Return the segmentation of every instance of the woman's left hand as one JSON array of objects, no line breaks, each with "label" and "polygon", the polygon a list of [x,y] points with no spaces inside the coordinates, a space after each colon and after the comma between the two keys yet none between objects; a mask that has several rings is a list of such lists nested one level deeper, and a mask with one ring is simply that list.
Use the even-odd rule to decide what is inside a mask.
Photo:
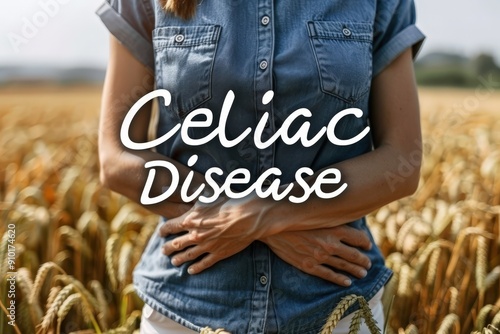
[{"label": "woman's left hand", "polygon": [[163,245],[163,253],[168,256],[175,253],[171,260],[173,265],[179,266],[186,262],[194,260],[205,254],[200,260],[190,265],[187,271],[191,274],[197,274],[210,267],[216,263],[241,251],[263,235],[262,215],[266,210],[259,201],[254,197],[238,200],[222,197],[216,202],[209,204],[196,203],[188,212],[181,216],[167,221],[160,229],[160,235],[163,237],[184,232],[186,233],[167,242]]}]

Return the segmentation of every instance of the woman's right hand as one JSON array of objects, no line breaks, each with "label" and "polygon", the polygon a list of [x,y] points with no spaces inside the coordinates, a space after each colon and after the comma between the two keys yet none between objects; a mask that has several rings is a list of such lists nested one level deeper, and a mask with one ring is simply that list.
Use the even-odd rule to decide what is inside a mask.
[{"label": "woman's right hand", "polygon": [[334,270],[337,269],[359,278],[365,277],[371,265],[369,258],[358,249],[369,250],[372,245],[366,233],[346,225],[322,229],[283,232],[260,239],[270,247],[272,251],[284,261],[304,272],[342,286],[350,286],[352,282],[347,276]]}]

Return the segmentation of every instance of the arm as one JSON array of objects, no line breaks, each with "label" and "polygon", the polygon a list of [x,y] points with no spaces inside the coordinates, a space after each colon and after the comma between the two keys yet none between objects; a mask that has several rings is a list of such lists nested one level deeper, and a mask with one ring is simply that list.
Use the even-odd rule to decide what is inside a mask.
[{"label": "arm", "polygon": [[[342,195],[327,201],[314,196],[300,205],[284,202],[280,206],[269,203],[265,206],[267,213],[263,216],[266,221],[273,222],[266,232],[268,236],[284,231],[315,229],[340,225],[360,218],[378,208],[395,200],[412,194],[418,186],[421,158],[421,134],[418,99],[413,69],[411,50],[407,50],[373,80],[371,95],[371,129],[375,149],[367,154],[327,167],[341,170],[343,181],[349,185]],[[412,166],[402,172],[403,164]],[[314,183],[314,175],[309,183]]]},{"label": "arm", "polygon": [[[138,99],[153,89],[154,75],[146,68],[121,44],[111,35],[109,62],[103,92],[99,129],[99,142],[100,176],[101,182],[112,190],[122,194],[138,203],[147,178],[147,172],[143,165],[149,160],[166,160],[176,165],[182,181],[191,169],[164,156],[149,150],[139,151],[132,151],[125,148],[120,141],[120,130],[122,122],[130,108],[134,103],[130,97],[135,94],[134,98]],[[168,201],[156,205],[146,207],[157,214],[169,217],[176,217],[187,211],[192,205],[182,203],[179,195],[175,192]],[[147,104],[135,117],[131,127],[130,138],[136,141],[146,141],[151,113],[151,104]],[[171,184],[171,179],[169,173],[156,175],[156,181],[151,192],[155,194],[162,194],[162,185]],[[200,182],[204,177],[196,172],[193,184]]]},{"label": "arm", "polygon": [[[261,199],[256,196],[242,200],[233,200],[223,199],[211,207],[196,204],[191,211],[180,217],[171,220],[160,229],[163,236],[184,231],[190,232],[164,244],[164,253],[168,255],[178,252],[173,258],[173,264],[178,265],[195,259],[203,254],[208,254],[190,267],[190,273],[199,273],[215,263],[240,251],[256,239],[265,242],[282,258],[288,258],[291,264],[309,273],[336,282],[345,277],[336,276],[320,267],[309,268],[300,261],[300,252],[294,252],[294,247],[287,240],[293,240],[290,234],[295,231],[302,234],[319,229],[331,229],[355,220],[376,209],[390,202],[413,193],[418,185],[421,154],[421,140],[418,102],[411,55],[411,51],[407,50],[373,80],[371,96],[371,125],[375,148],[372,152],[328,167],[338,168],[342,173],[344,181],[349,185],[342,195],[330,200],[311,198],[303,204],[294,204],[283,201],[277,202],[267,199]],[[399,178],[397,183],[389,183],[386,178],[388,172],[398,176],[402,161],[412,161],[413,169]],[[319,255],[339,251],[324,246],[325,237],[315,244],[323,248]],[[370,267],[358,254],[358,265]],[[322,261],[318,255],[317,262],[332,265]],[[309,182],[314,183],[314,177]]]}]

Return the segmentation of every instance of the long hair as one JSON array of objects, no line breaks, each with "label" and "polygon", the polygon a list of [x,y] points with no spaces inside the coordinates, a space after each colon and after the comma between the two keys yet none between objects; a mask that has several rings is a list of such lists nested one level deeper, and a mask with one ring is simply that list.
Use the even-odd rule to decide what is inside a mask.
[{"label": "long hair", "polygon": [[176,15],[184,19],[188,19],[192,17],[195,13],[197,4],[197,0],[159,0],[161,5],[166,11],[171,12]]}]

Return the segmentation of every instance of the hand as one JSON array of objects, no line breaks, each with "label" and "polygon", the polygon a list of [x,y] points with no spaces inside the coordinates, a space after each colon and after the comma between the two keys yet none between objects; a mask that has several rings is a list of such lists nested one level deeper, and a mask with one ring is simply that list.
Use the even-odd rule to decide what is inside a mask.
[{"label": "hand", "polygon": [[198,261],[190,265],[187,271],[191,274],[197,274],[210,267],[216,263],[241,251],[253,242],[262,236],[261,216],[265,209],[253,198],[234,200],[226,198],[219,198],[219,200],[211,204],[203,204],[198,202],[187,212],[181,216],[167,221],[159,230],[162,237],[183,232],[188,232],[167,242],[163,245],[163,253],[168,256],[177,252],[171,259],[173,265],[179,266],[186,262],[195,260],[202,255],[206,255]]},{"label": "hand", "polygon": [[366,270],[370,268],[371,264],[369,258],[356,248],[368,250],[371,248],[371,243],[366,233],[346,225],[323,229],[283,232],[260,239],[267,244],[276,255],[286,262],[304,272],[324,279],[336,284],[344,286],[350,286],[352,282],[347,276],[336,272],[332,269],[338,269],[348,273],[356,277],[361,278],[367,275]]}]

